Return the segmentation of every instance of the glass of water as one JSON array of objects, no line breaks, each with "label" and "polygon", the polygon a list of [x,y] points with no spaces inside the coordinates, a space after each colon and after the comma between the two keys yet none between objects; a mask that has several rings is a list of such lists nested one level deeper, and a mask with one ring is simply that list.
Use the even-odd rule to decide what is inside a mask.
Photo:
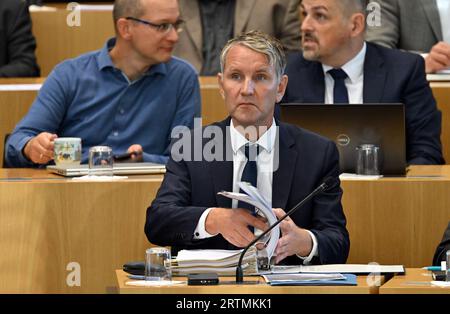
[{"label": "glass of water", "polygon": [[105,146],[94,146],[89,149],[89,176],[113,176],[113,156],[111,147]]}]

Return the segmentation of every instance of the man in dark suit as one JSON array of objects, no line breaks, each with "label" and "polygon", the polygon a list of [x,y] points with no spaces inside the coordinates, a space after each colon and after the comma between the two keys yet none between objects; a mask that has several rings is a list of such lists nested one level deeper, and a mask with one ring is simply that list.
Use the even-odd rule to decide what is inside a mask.
[{"label": "man in dark suit", "polygon": [[440,135],[441,129],[441,114],[437,107],[425,75],[423,58],[415,54],[389,49],[364,41],[365,19],[363,0],[304,0],[301,5],[302,27],[302,44],[303,52],[290,55],[288,59],[287,72],[289,84],[282,102],[325,103],[405,103],[406,119],[407,160],[408,164],[444,164],[441,149]]},{"label": "man in dark suit", "polygon": [[28,77],[39,76],[40,71],[36,61],[35,53],[36,43],[31,31],[31,21],[26,1],[22,0],[2,0],[0,3],[0,77]]},{"label": "man in dark suit", "polygon": [[[239,36],[229,42],[222,51],[219,83],[230,117],[203,129],[184,133],[180,140],[173,144],[166,174],[155,199],[147,211],[145,232],[150,242],[165,246],[171,246],[174,252],[184,248],[234,249],[248,245],[256,236],[247,228],[266,229],[265,221],[258,219],[236,202],[216,194],[221,191],[239,191],[238,181],[252,182],[251,173],[258,189],[271,203],[279,219],[285,213],[283,209],[290,209],[329,176],[334,177],[339,182],[338,152],[333,142],[298,127],[276,121],[273,117],[275,103],[283,97],[288,78],[283,74],[286,62],[280,42],[260,32],[254,31]],[[311,263],[345,263],[349,249],[349,239],[341,203],[342,191],[338,184],[317,196],[280,225],[282,236],[278,241],[276,252],[276,261],[290,264]],[[256,160],[246,153],[246,149],[259,151]],[[195,134],[204,134],[201,144],[196,146]]]},{"label": "man in dark suit", "polygon": [[441,261],[445,261],[446,259],[446,253],[450,248],[450,221],[449,223],[446,230],[445,231],[442,239],[441,242],[436,249],[435,254],[433,260],[433,265],[439,266],[441,265]]}]

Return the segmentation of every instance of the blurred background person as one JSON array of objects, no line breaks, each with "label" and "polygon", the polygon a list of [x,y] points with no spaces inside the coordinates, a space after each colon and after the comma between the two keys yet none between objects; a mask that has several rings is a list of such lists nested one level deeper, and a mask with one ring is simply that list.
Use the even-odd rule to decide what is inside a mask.
[{"label": "blurred background person", "polygon": [[40,75],[40,71],[36,61],[35,52],[36,46],[36,42],[32,32],[32,25],[28,8],[28,3],[24,0],[0,0],[0,77],[35,77]]},{"label": "blurred background person", "polygon": [[174,55],[187,60],[193,64],[201,76],[216,76],[220,71],[220,52],[229,39],[242,32],[253,30],[259,30],[275,37],[280,40],[286,50],[298,50],[300,45],[299,22],[298,8],[300,0],[179,0],[180,10],[182,17],[186,22],[180,35],[179,43],[174,51]]},{"label": "blurred background person", "polygon": [[450,0],[379,0],[381,7],[381,26],[369,26],[366,35],[366,40],[391,48],[395,48],[419,53],[423,55],[425,59],[426,73],[432,73],[447,69],[450,71]]}]

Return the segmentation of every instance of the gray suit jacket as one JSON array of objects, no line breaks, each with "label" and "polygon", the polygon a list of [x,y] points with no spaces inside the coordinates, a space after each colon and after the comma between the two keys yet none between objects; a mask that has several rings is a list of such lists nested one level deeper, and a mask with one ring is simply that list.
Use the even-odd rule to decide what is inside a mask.
[{"label": "gray suit jacket", "polygon": [[387,47],[400,49],[417,52],[429,52],[436,43],[443,40],[440,18],[436,2],[436,0],[379,0],[381,7],[381,27],[368,27],[366,35],[367,40],[380,44]]},{"label": "gray suit jacket", "polygon": [[[300,49],[300,28],[299,13],[298,9],[300,0],[236,0],[236,4],[234,24],[234,34],[256,29],[274,36],[281,40],[286,49],[292,51]],[[202,64],[203,59],[202,54],[202,35],[201,20],[198,2],[197,0],[179,0],[180,11],[182,17],[186,22],[180,35],[179,41],[175,47],[174,55],[187,60],[200,72]]]}]

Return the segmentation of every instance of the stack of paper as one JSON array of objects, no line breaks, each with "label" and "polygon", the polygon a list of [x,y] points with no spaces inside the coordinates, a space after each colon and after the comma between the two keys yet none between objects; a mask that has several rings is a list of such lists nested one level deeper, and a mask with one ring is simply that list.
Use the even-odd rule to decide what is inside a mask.
[{"label": "stack of paper", "polygon": [[277,274],[263,275],[264,280],[271,285],[356,285],[356,275],[350,274],[342,274],[336,273],[334,274]]},{"label": "stack of paper", "polygon": [[265,274],[293,274],[297,273],[310,274],[318,273],[319,274],[342,273],[365,274],[373,274],[377,273],[382,274],[392,273],[399,274],[404,274],[405,270],[403,265],[389,265],[367,264],[329,264],[325,265],[311,265],[289,266],[274,266],[272,270],[264,273]]},{"label": "stack of paper", "polygon": [[[242,250],[182,250],[178,252],[178,256],[172,261],[172,272],[176,275],[185,275],[191,273],[205,273],[212,272],[217,273],[220,275],[234,275]],[[245,274],[257,274],[256,249],[251,247],[246,253],[244,257],[242,267]]]}]

